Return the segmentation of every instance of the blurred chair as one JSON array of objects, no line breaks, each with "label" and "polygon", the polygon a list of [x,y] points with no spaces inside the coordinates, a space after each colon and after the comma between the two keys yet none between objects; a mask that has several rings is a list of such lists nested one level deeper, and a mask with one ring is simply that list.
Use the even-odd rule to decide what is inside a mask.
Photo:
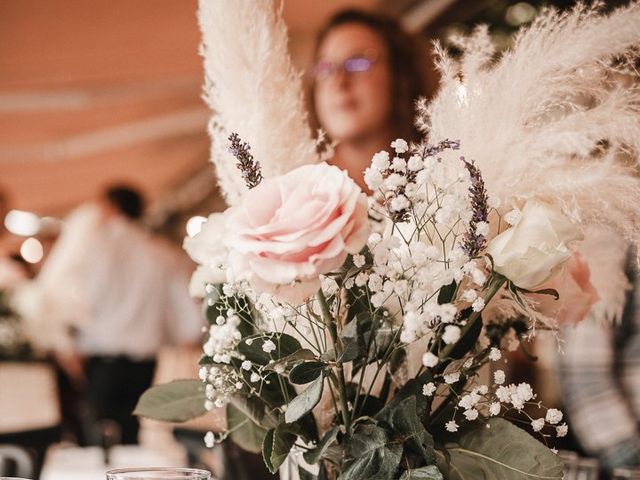
[{"label": "blurred chair", "polygon": [[7,444],[2,444],[0,447],[0,477],[5,476],[12,476],[24,478],[31,478],[34,472],[34,465],[33,460],[29,453],[23,448],[19,446]]}]

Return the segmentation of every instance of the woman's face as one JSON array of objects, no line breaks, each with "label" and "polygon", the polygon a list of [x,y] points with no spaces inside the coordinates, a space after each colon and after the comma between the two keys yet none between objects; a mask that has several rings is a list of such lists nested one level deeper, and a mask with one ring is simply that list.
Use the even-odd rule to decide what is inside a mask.
[{"label": "woman's face", "polygon": [[319,122],[332,139],[339,141],[355,141],[388,132],[390,128],[392,75],[389,66],[388,52],[383,40],[375,31],[364,25],[355,22],[334,27],[324,38],[318,52],[315,75],[314,101]]}]

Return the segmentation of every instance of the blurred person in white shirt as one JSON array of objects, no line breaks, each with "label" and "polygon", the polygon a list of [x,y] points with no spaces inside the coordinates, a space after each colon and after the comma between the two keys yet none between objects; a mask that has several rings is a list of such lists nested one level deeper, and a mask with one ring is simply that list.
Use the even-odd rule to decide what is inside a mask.
[{"label": "blurred person in white shirt", "polygon": [[137,443],[139,424],[132,412],[140,395],[151,385],[159,349],[165,345],[198,344],[201,338],[203,322],[199,308],[188,295],[189,263],[181,250],[147,233],[138,223],[143,213],[143,199],[137,191],[127,186],[115,186],[107,189],[97,205],[84,205],[71,214],[64,230],[42,272],[42,280],[48,291],[59,289],[71,310],[66,313],[67,329],[70,333],[71,346],[54,348],[62,367],[84,393],[85,442],[90,444],[100,441],[96,420],[114,420],[120,429],[122,443]]}]

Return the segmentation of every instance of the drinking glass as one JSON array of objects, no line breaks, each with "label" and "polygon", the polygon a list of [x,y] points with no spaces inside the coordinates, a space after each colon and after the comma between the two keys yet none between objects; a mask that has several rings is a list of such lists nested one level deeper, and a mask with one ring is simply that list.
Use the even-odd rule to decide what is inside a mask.
[{"label": "drinking glass", "polygon": [[130,468],[114,469],[107,472],[106,476],[107,480],[212,480],[210,472],[205,470],[186,468],[175,468],[151,467],[149,468]]}]

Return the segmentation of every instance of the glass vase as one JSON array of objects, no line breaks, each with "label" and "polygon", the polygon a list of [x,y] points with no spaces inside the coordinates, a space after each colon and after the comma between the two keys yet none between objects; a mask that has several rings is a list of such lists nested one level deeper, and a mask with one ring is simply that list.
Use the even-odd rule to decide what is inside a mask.
[{"label": "glass vase", "polygon": [[197,469],[185,468],[176,468],[152,467],[150,468],[130,468],[114,469],[107,472],[106,476],[107,480],[213,480],[209,471]]}]

